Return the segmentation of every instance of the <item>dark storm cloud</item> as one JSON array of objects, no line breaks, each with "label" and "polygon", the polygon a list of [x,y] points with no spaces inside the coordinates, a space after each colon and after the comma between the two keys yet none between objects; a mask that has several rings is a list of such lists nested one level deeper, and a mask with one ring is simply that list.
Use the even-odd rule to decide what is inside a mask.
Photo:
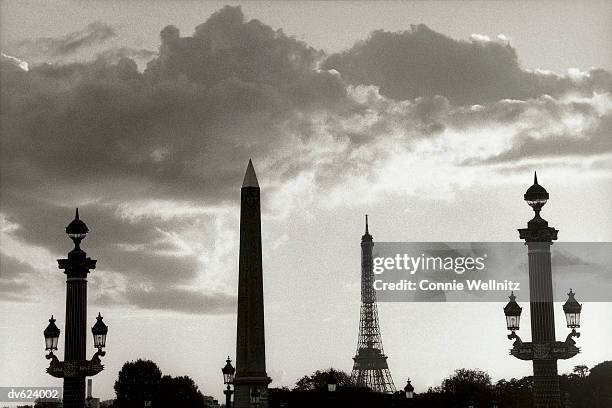
[{"label": "dark storm cloud", "polygon": [[[583,93],[609,81],[609,73],[595,70],[580,84],[565,77],[537,75],[520,70],[514,49],[496,44],[472,44],[453,40],[423,27],[406,34],[374,33],[370,39],[343,54],[330,57],[324,64],[342,73],[318,69],[324,54],[256,20],[245,20],[240,8],[225,7],[198,26],[192,35],[184,36],[172,25],[161,30],[159,50],[142,73],[134,60],[153,57],[149,50],[109,49],[90,62],[33,65],[26,73],[7,57],[0,60],[1,101],[0,187],[2,191],[2,213],[20,228],[9,233],[24,243],[48,249],[52,254],[64,254],[72,247],[62,231],[73,216],[73,206],[81,205],[81,215],[92,231],[83,244],[92,257],[99,259],[99,270],[125,278],[125,286],[117,285],[98,301],[129,303],[140,307],[171,309],[194,313],[221,313],[231,299],[220,295],[182,291],[206,271],[195,253],[184,252],[173,237],[191,228],[208,238],[209,251],[217,238],[211,218],[200,213],[165,219],[156,214],[131,218],[122,212],[123,205],[148,208],[155,213],[158,201],[201,208],[237,206],[238,191],[249,156],[265,164],[275,178],[267,191],[273,193],[304,172],[312,172],[315,186],[325,192],[355,176],[372,174],[372,168],[400,149],[410,150],[412,141],[438,137],[447,128],[466,130],[480,123],[511,124],[522,119],[531,107],[553,111],[556,100],[544,109],[535,102],[503,101],[488,105],[515,86],[525,98],[536,80],[536,90],[572,88]],[[105,35],[81,35],[64,45],[65,52],[103,39]],[[434,48],[406,78],[406,63],[430,48]],[[473,100],[486,106],[473,110],[453,104]],[[577,113],[598,117],[587,104],[573,108]],[[383,97],[368,83],[381,86],[381,93],[398,99],[419,98],[401,102]],[[491,79],[484,84],[475,82],[474,75]],[[456,73],[452,80],[444,77],[449,69]],[[442,67],[444,58],[456,68]],[[395,144],[384,143],[393,136]],[[149,208],[141,202],[153,202]]]},{"label": "dark storm cloud", "polygon": [[374,31],[367,40],[357,43],[349,50],[329,56],[323,66],[328,69],[337,69],[344,79],[353,84],[372,84],[380,87],[381,94],[399,100],[403,100],[440,95],[447,97],[454,104],[480,104],[505,99],[523,99],[535,97],[545,94],[560,95],[570,90],[578,90],[590,93],[594,90],[611,91],[611,75],[603,70],[593,70],[589,78],[584,80],[578,86],[570,77],[529,72],[521,68],[515,48],[507,44],[496,42],[465,41],[455,40],[434,31],[424,25],[413,25],[411,30],[400,32]]},{"label": "dark storm cloud", "polygon": [[47,37],[24,40],[16,44],[17,50],[21,55],[30,56],[39,56],[60,57],[72,54],[83,48],[103,43],[117,35],[114,28],[100,21],[91,23],[81,30],[69,33],[61,37]]},{"label": "dark storm cloud", "polygon": [[174,310],[187,313],[200,314],[223,314],[236,312],[236,298],[222,293],[204,293],[186,289],[174,288],[157,290],[148,290],[134,289],[128,290],[120,295],[127,303],[143,309]]},{"label": "dark storm cloud", "polygon": [[[276,31],[257,20],[245,21],[241,9],[228,6],[214,14],[204,23],[196,27],[192,37],[181,37],[177,28],[172,26],[165,27],[161,33],[160,56],[147,65],[146,74],[157,81],[185,77],[196,83],[214,87],[232,85],[227,91],[230,97],[239,92],[247,92],[244,108],[251,109],[259,102],[254,97],[266,99],[275,98],[282,104],[289,102],[291,107],[305,108],[314,104],[319,107],[327,103],[332,106],[341,100],[345,93],[343,84],[332,74],[315,70],[316,63],[322,54],[304,43],[286,35],[280,30]],[[249,91],[257,93],[248,96]],[[258,85],[253,89],[253,83]]]},{"label": "dark storm cloud", "polygon": [[16,301],[23,301],[28,299],[32,281],[31,277],[37,273],[31,266],[12,257],[11,256],[0,256],[0,299]]},{"label": "dark storm cloud", "polygon": [[193,37],[180,37],[176,28],[167,27],[163,30],[159,57],[149,63],[145,72],[141,74],[132,60],[124,58],[113,64],[103,59],[89,63],[35,66],[28,72],[4,72],[2,99],[3,133],[7,135],[2,152],[8,163],[4,182],[19,189],[30,188],[36,191],[51,179],[57,184],[88,184],[104,175],[105,181],[121,179],[124,183],[118,187],[117,195],[131,194],[134,184],[142,187],[136,194],[147,193],[149,197],[202,198],[218,201],[231,196],[231,186],[239,183],[245,162],[252,156],[264,155],[280,137],[278,126],[291,119],[294,112],[333,106],[344,100],[345,87],[335,75],[314,70],[317,51],[255,20],[245,22],[240,9],[226,7],[198,27]]},{"label": "dark storm cloud", "polygon": [[[186,225],[198,225],[198,221],[189,218],[185,219],[150,222],[131,222],[117,216],[115,206],[107,205],[88,205],[80,208],[80,217],[88,225],[90,232],[81,245],[91,258],[98,259],[97,270],[112,271],[122,274],[132,282],[137,282],[153,288],[162,288],[171,283],[188,282],[197,276],[200,266],[195,254],[171,255],[177,248],[173,243],[166,240],[160,231],[167,230],[171,231]],[[48,249],[52,253],[59,254],[63,257],[74,246],[65,233],[63,228],[74,218],[74,210],[47,203],[25,202],[9,198],[3,205],[3,211],[11,215],[9,220],[21,226],[11,235],[30,244]],[[5,270],[24,271],[23,267],[19,269],[12,268]],[[5,267],[3,258],[2,275],[4,276]],[[207,226],[203,225],[201,229],[204,234]],[[58,267],[51,264],[52,269]],[[94,272],[96,276],[102,272]]]},{"label": "dark storm cloud", "polygon": [[[155,307],[194,311],[199,310],[195,304],[209,302],[191,295],[192,306],[181,305],[164,289],[168,283],[187,284],[197,275],[199,266],[195,255],[172,256],[173,243],[164,238],[163,231],[175,232],[186,224],[197,225],[190,217],[165,221],[157,219],[126,220],[117,213],[119,204],[141,199],[181,200],[194,205],[219,205],[234,202],[248,157],[264,157],[271,147],[282,138],[279,128],[297,112],[341,105],[346,93],[344,85],[336,75],[315,70],[318,51],[255,20],[245,21],[239,8],[226,7],[196,28],[194,36],[182,37],[171,25],[162,30],[159,56],[151,61],[144,72],[139,72],[134,61],[112,51],[90,62],[33,66],[27,73],[2,60],[2,114],[1,184],[3,195],[2,211],[20,228],[12,234],[22,240],[60,254],[66,253],[71,244],[63,235],[63,229],[73,216],[64,206],[85,199],[93,202],[81,209],[81,214],[93,231],[83,244],[99,262],[99,267],[122,274],[130,284],[137,282],[161,294]],[[70,36],[71,41],[62,48],[64,52],[104,36]],[[211,306],[217,314],[225,300],[213,296]],[[144,305],[143,293],[125,297]]]}]

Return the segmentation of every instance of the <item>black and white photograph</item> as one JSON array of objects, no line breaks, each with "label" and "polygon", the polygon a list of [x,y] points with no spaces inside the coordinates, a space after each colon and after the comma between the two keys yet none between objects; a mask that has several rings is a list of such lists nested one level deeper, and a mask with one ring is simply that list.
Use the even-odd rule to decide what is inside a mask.
[{"label": "black and white photograph", "polygon": [[329,0],[0,0],[0,408],[612,408],[612,0]]}]

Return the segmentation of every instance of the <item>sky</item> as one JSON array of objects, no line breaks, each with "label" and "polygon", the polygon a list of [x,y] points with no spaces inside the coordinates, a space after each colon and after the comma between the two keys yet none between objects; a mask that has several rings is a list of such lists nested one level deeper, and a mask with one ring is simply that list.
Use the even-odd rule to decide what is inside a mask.
[{"label": "sky", "polygon": [[[73,247],[63,231],[78,207],[91,232],[81,246],[99,263],[89,277],[88,323],[101,311],[109,328],[104,372],[94,377],[94,393],[104,399],[113,398],[113,384],[124,361],[140,358],[154,359],[165,374],[191,376],[205,393],[222,399],[221,367],[235,351],[239,190],[247,162],[252,157],[262,191],[262,219],[267,363],[273,386],[291,386],[303,375],[332,366],[350,372],[357,342],[359,316],[360,240],[365,212],[370,214],[370,229],[375,241],[518,241],[518,232],[533,215],[522,199],[535,170],[552,197],[542,213],[564,241],[612,242],[612,137],[612,39],[611,2],[251,2],[239,3],[106,1],[88,2],[0,2],[1,89],[0,210],[0,386],[60,385],[45,374],[43,330],[51,313],[64,328],[65,278],[55,263]],[[502,303],[384,303],[379,306],[381,331],[391,373],[399,389],[409,376],[418,393],[436,385],[458,368],[484,368],[496,379],[529,375],[531,365],[509,357]],[[558,363],[562,372],[610,359],[611,303],[585,303],[579,357]],[[559,303],[556,307],[558,339],[566,336]],[[529,339],[528,326],[520,334]]]}]

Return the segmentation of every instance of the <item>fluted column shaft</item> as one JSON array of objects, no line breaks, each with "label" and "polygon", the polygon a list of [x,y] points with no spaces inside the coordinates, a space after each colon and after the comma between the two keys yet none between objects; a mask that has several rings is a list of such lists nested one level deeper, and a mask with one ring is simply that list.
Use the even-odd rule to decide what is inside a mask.
[{"label": "fluted column shaft", "polygon": [[[80,276],[73,276],[68,272],[66,302],[66,324],[65,343],[64,360],[69,366],[71,362],[80,362],[86,360],[86,340],[87,330],[86,323],[87,301],[87,278]],[[85,405],[85,376],[66,376],[64,379],[64,385],[63,406],[66,408],[83,408]]]},{"label": "fluted column shaft", "polygon": [[551,258],[550,246],[552,242],[528,242],[530,297],[530,304],[532,339],[535,357],[533,361],[534,377],[534,408],[560,408],[560,394],[556,359],[541,359],[538,355],[540,349],[546,349],[547,345],[555,342],[554,306],[553,301]]}]

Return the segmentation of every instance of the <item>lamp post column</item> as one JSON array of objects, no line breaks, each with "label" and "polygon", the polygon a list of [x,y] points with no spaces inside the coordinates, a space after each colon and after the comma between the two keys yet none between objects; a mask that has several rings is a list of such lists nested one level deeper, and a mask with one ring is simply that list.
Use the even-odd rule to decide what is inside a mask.
[{"label": "lamp post column", "polygon": [[97,350],[91,360],[86,360],[86,323],[87,301],[87,273],[96,267],[96,260],[89,258],[85,252],[81,250],[80,243],[89,231],[84,222],[80,220],[77,208],[75,218],[66,228],[67,235],[71,238],[75,245],[73,250],[69,252],[67,258],[58,260],[58,269],[63,269],[67,277],[66,306],[65,342],[64,361],[60,361],[53,353],[57,348],[60,331],[56,325],[53,315],[49,321],[49,325],[44,331],[46,349],[50,353],[45,357],[51,361],[47,373],[54,377],[64,379],[63,404],[64,408],[85,408],[85,384],[86,376],[92,376],[103,370],[100,357],[105,355],[104,349],[108,328],[102,321],[102,315],[98,315],[96,324],[91,328],[94,339],[94,345]]},{"label": "lamp post column", "polygon": [[73,241],[75,245],[74,249],[68,253],[68,258],[58,260],[59,268],[64,270],[67,276],[65,341],[64,362],[64,386],[63,407],[68,408],[83,408],[85,404],[85,373],[70,369],[71,363],[75,366],[86,359],[86,336],[87,290],[87,275],[90,269],[95,269],[96,261],[87,257],[85,252],[81,250],[80,243],[89,230],[83,221],[79,219],[78,208],[75,218],[66,228],[66,232]]},{"label": "lamp post column", "polygon": [[[530,295],[531,326],[534,357],[538,357],[539,351],[548,349],[548,345],[555,342],[554,312],[552,294],[551,257],[550,248],[551,242],[528,242]],[[560,395],[557,364],[557,359],[552,358],[534,358],[533,363],[534,377],[534,408],[560,407]]]},{"label": "lamp post column", "polygon": [[528,223],[527,228],[519,229],[520,238],[524,240],[528,248],[530,301],[532,342],[523,342],[517,334],[522,308],[517,304],[514,292],[510,296],[510,301],[504,308],[507,326],[511,333],[507,338],[515,340],[509,354],[521,360],[532,361],[533,367],[533,408],[561,408],[557,360],[571,358],[580,352],[573,338],[581,336],[575,329],[580,327],[580,314],[582,306],[577,302],[571,289],[568,294],[569,298],[563,307],[567,322],[567,327],[572,329],[564,342],[556,341],[555,336],[551,258],[551,245],[557,238],[558,230],[548,226],[547,221],[541,218],[540,213],[550,194],[537,182],[537,175],[534,175],[534,184],[525,192],[524,199],[533,209],[536,215]]},{"label": "lamp post column", "polygon": [[233,392],[231,389],[229,384],[228,383],[226,390],[224,390],[224,393],[226,398],[225,407],[227,408],[231,408],[232,404],[231,403],[231,396]]},{"label": "lamp post column", "polygon": [[[86,360],[86,316],[87,294],[87,286],[86,271],[75,270],[71,268],[66,270],[67,278],[65,342],[64,360],[68,365],[71,363]],[[64,387],[63,406],[67,408],[80,408],[84,407],[85,401],[85,376],[77,373],[72,373],[66,372],[64,379]]]},{"label": "lamp post column", "polygon": [[557,365],[557,359],[550,354],[550,345],[555,343],[555,330],[553,300],[551,258],[550,246],[557,237],[558,230],[548,226],[548,222],[539,216],[541,209],[549,197],[547,191],[537,183],[537,175],[534,175],[534,183],[523,196],[535,212],[534,218],[528,222],[527,228],[519,229],[520,238],[525,240],[528,250],[530,304],[532,339],[534,380],[534,408],[560,408],[560,395]]}]

